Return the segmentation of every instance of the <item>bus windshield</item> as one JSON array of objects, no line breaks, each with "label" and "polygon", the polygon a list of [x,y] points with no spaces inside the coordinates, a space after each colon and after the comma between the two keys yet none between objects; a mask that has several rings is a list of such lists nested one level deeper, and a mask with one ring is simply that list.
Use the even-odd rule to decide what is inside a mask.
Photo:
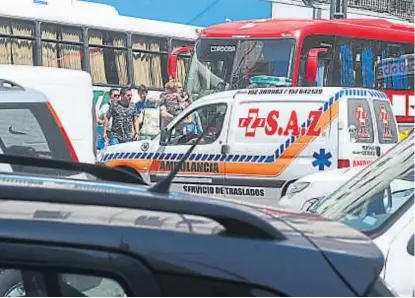
[{"label": "bus windshield", "polygon": [[252,40],[224,39],[200,39],[196,45],[195,50],[190,65],[186,86],[186,90],[193,100],[212,93],[221,91],[246,88],[250,83],[250,79],[255,76],[263,75],[281,78],[291,79],[294,53],[295,39],[262,39]]}]

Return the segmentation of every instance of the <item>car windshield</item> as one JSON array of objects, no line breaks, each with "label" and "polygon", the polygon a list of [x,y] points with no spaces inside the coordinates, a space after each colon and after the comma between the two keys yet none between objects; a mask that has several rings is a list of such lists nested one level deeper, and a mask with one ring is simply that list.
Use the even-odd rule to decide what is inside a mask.
[{"label": "car windshield", "polygon": [[317,203],[311,208],[311,212],[319,214],[327,218],[343,222],[369,235],[380,231],[405,210],[413,204],[414,196],[414,167],[413,163],[414,155],[414,133],[410,133],[412,134],[406,139],[396,145],[388,152],[373,163],[361,171],[337,190]]},{"label": "car windshield", "polygon": [[295,43],[295,39],[263,39],[253,40],[223,39],[201,39],[196,45],[195,50],[190,65],[188,77],[186,84],[186,90],[194,100],[208,94],[221,91],[246,88],[250,83],[251,77],[262,75],[280,78],[290,79],[291,77],[293,56]]}]

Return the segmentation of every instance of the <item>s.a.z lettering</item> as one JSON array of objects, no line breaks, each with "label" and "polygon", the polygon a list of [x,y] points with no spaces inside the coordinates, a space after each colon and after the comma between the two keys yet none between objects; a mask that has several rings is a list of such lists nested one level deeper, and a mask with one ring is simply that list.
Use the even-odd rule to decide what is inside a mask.
[{"label": "s.a.z lettering", "polygon": [[264,129],[264,133],[268,136],[278,135],[279,136],[286,136],[290,135],[295,136],[319,136],[321,133],[321,128],[317,126],[319,120],[322,114],[322,111],[310,111],[308,117],[310,123],[308,127],[300,127],[301,123],[299,121],[298,116],[296,111],[291,111],[287,125],[283,126],[279,123],[280,111],[278,110],[271,110],[266,117],[259,117],[259,108],[252,108],[248,110],[248,117],[240,118],[238,122],[238,127],[245,128],[245,137],[255,137],[258,128]]}]

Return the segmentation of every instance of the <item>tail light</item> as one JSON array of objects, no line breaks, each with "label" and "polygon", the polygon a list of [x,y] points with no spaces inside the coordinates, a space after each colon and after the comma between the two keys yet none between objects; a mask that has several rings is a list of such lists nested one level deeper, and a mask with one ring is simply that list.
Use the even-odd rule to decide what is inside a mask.
[{"label": "tail light", "polygon": [[50,103],[48,101],[47,106],[52,115],[55,120],[56,124],[57,124],[69,151],[72,158],[72,161],[77,162],[79,162],[79,160],[76,153],[74,148],[62,124],[56,112]]},{"label": "tail light", "polygon": [[343,159],[339,159],[338,162],[338,168],[349,168],[350,166],[350,160]]}]

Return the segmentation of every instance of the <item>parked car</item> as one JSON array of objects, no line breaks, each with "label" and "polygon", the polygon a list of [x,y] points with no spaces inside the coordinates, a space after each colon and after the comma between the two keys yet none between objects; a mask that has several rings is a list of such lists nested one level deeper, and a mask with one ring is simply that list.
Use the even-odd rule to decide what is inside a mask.
[{"label": "parked car", "polygon": [[401,296],[415,296],[414,245],[414,149],[415,135],[413,131],[404,139],[383,156],[373,163],[363,169],[332,193],[317,201],[307,210],[312,213],[317,214],[332,220],[336,220],[348,225],[372,238],[374,242],[381,250],[387,262],[380,276]]},{"label": "parked car", "polygon": [[[262,208],[180,193],[170,193],[169,189],[176,170],[165,179],[150,188],[115,182],[111,180],[122,176],[118,170],[88,164],[84,170],[92,174],[97,171],[111,181],[86,181],[55,177],[41,177],[32,174],[0,173],[0,296],[190,296],[391,296],[395,295],[379,277],[385,261],[381,252],[367,236],[339,222],[324,219],[320,216],[270,212]],[[84,167],[82,163],[71,163],[71,168]],[[28,163],[29,159],[21,157],[20,163]],[[43,159],[49,168],[54,163]],[[14,159],[3,157],[2,162]]]},{"label": "parked car", "polygon": [[[68,161],[78,161],[77,157],[73,153],[71,142],[67,137],[65,130],[62,126],[51,104],[42,92],[29,88],[24,87],[11,81],[5,80],[0,78],[0,154],[4,154],[33,157],[40,157]],[[69,173],[61,169],[51,169],[29,166],[4,163],[0,165],[0,172],[8,172],[13,171],[27,173],[61,175],[69,175],[78,173]]]},{"label": "parked car", "polygon": [[348,180],[357,174],[364,167],[355,167],[351,168],[344,168],[319,172],[302,177],[288,187],[286,195],[278,201],[278,208],[288,209],[297,212],[305,211],[317,201],[333,192],[344,184]]}]

